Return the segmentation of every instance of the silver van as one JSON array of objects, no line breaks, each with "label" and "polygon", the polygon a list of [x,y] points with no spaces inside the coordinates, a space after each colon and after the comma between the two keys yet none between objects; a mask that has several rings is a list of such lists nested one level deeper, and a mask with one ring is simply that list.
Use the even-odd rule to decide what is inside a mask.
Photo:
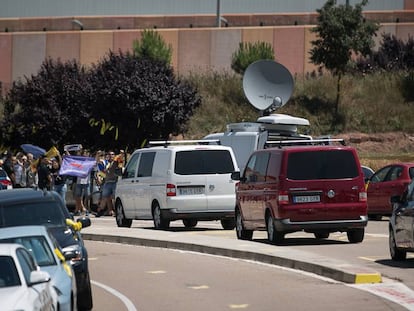
[{"label": "silver van", "polygon": [[167,144],[163,146],[153,147],[136,150],[131,156],[118,182],[115,197],[116,222],[119,227],[130,227],[133,219],[148,220],[153,220],[155,229],[167,229],[173,220],[182,220],[185,227],[190,228],[195,227],[199,221],[212,220],[220,220],[224,229],[233,229],[235,225],[234,215],[235,197],[235,182],[231,178],[231,173],[238,170],[236,159],[230,147],[214,145],[175,145]]}]

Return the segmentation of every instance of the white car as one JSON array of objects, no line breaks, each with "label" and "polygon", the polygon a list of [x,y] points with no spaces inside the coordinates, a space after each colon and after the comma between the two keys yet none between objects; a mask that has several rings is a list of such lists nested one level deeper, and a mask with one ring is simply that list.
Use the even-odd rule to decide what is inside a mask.
[{"label": "white car", "polygon": [[42,310],[58,310],[57,301],[57,295],[50,282],[50,275],[45,271],[40,271],[35,260],[26,248],[18,244],[8,243],[0,244],[0,298],[2,310],[23,310],[27,311]]},{"label": "white car", "polygon": [[58,296],[59,311],[69,311],[76,310],[76,282],[73,270],[71,264],[66,263],[66,260],[63,256],[57,243],[46,227],[42,226],[17,226],[19,227],[0,228],[0,243],[16,243],[23,246],[32,254],[41,270],[47,272],[51,278],[51,284]]}]

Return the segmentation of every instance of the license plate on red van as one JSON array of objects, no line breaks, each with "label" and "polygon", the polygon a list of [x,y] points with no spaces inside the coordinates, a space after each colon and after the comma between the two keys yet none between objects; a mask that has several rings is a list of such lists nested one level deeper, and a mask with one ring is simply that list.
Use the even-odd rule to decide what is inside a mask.
[{"label": "license plate on red van", "polygon": [[293,202],[296,203],[311,203],[320,202],[320,196],[318,195],[305,195],[307,196],[302,195],[300,196],[294,196],[293,198]]}]

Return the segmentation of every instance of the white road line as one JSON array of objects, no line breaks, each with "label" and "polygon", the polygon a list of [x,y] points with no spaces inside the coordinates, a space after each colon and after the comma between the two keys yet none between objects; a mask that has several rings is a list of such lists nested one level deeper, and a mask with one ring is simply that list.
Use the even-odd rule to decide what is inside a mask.
[{"label": "white road line", "polygon": [[126,296],[114,289],[106,285],[93,280],[91,280],[91,283],[96,286],[100,287],[108,292],[113,295],[117,297],[123,302],[126,307],[128,311],[137,311],[137,310],[134,305]]}]

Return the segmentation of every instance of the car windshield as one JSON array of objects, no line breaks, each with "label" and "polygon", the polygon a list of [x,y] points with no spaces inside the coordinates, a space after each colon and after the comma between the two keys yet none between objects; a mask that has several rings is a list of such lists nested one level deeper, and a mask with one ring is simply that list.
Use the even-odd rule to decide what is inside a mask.
[{"label": "car windshield", "polygon": [[287,175],[288,179],[299,180],[338,179],[354,178],[359,175],[359,170],[352,152],[351,151],[337,150],[332,150],[328,151],[319,151],[297,152],[289,154]]},{"label": "car windshield", "polygon": [[58,226],[65,226],[66,219],[61,209],[56,204],[56,202],[27,202],[18,204],[6,205],[0,205],[0,227],[4,227],[28,225],[35,225]]},{"label": "car windshield", "polygon": [[44,236],[26,236],[24,237],[17,237],[2,239],[1,238],[0,243],[16,243],[21,245],[25,247],[32,255],[36,259],[37,263],[40,267],[47,266],[56,265],[55,259],[47,241]]},{"label": "car windshield", "polygon": [[175,173],[181,175],[214,174],[225,174],[233,172],[235,168],[234,167],[231,155],[227,150],[191,150],[185,151],[177,152],[176,156],[175,165]]},{"label": "car windshield", "polygon": [[14,260],[11,256],[0,256],[0,288],[10,287],[15,286],[19,286],[22,284],[21,283]]}]

